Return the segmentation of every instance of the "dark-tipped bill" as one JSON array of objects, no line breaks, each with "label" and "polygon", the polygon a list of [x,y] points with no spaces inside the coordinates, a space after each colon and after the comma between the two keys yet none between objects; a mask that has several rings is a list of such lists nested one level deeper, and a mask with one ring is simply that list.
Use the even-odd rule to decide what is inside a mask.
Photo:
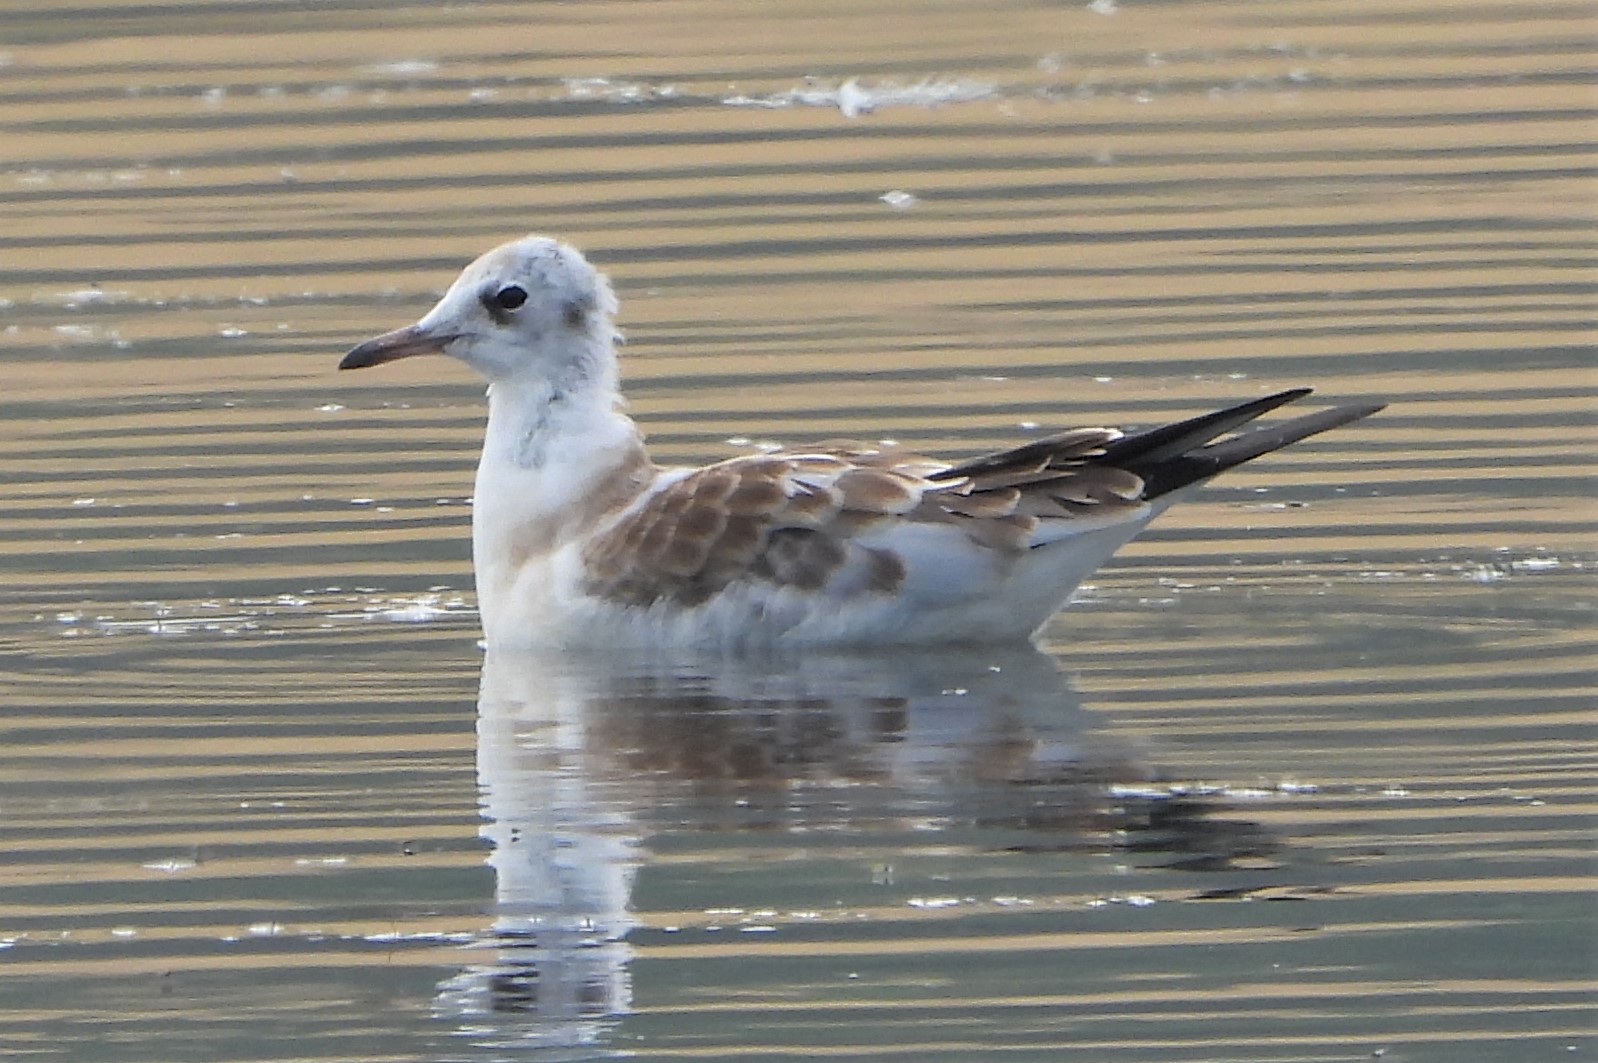
[{"label": "dark-tipped bill", "polygon": [[425,332],[417,324],[386,333],[361,343],[350,350],[340,362],[338,368],[342,370],[362,368],[416,355],[442,352],[444,346],[457,337],[449,335],[440,336]]}]

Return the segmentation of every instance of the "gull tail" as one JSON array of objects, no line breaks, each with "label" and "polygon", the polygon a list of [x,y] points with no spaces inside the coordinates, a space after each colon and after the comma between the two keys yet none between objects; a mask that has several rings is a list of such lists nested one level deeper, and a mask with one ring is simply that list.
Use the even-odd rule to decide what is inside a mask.
[{"label": "gull tail", "polygon": [[1311,394],[1310,388],[1296,388],[1201,416],[1126,436],[1107,445],[1101,462],[1135,473],[1145,481],[1144,499],[1151,500],[1212,477],[1228,469],[1298,441],[1370,415],[1384,408],[1383,403],[1341,405],[1276,423],[1254,426],[1225,438],[1217,439],[1271,410]]}]

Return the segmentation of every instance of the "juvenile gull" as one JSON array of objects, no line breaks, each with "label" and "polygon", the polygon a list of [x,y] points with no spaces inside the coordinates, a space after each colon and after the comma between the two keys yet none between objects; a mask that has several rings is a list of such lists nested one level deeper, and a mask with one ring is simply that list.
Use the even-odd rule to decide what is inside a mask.
[{"label": "juvenile gull", "polygon": [[1375,412],[1380,405],[1347,405],[1236,431],[1267,411],[1310,394],[1308,387],[1290,390],[1133,435],[1098,427],[1072,429],[964,462],[942,461],[883,446],[837,443],[737,457],[699,468],[658,467],[648,456],[640,431],[621,410],[613,317],[618,306],[607,279],[563,242],[534,235],[500,246],[471,264],[419,322],[360,343],[343,358],[340,369],[361,368],[421,353],[443,352],[464,362],[489,380],[487,429],[475,485],[472,548],[484,637],[490,645],[704,646],[857,645],[1020,640],[1042,626],[1085,578],[1167,507],[1224,469]]}]

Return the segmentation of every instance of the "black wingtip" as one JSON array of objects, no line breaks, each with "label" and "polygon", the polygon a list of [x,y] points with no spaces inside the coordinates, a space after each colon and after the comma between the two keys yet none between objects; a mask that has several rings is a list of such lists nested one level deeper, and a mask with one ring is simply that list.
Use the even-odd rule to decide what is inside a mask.
[{"label": "black wingtip", "polygon": [[[1255,426],[1224,439],[1161,458],[1142,456],[1124,466],[1145,479],[1145,498],[1152,499],[1214,476],[1231,468],[1309,437],[1367,417],[1385,408],[1385,402],[1334,406],[1275,423]],[[1308,393],[1309,389],[1300,389],[1300,395]]]},{"label": "black wingtip", "polygon": [[1182,455],[1279,407],[1313,394],[1311,387],[1299,387],[1282,391],[1206,414],[1128,435],[1106,448],[1106,461],[1129,467],[1133,464],[1148,465]]}]

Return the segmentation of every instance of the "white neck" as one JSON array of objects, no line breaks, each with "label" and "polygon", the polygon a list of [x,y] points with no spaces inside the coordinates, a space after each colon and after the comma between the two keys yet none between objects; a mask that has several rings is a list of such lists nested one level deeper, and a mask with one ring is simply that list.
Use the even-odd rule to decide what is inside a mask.
[{"label": "white neck", "polygon": [[[476,481],[473,520],[474,565],[484,628],[492,640],[498,603],[505,601],[529,564],[544,563],[558,548],[588,530],[598,506],[617,492],[640,491],[652,475],[638,428],[619,410],[613,372],[578,378],[565,390],[540,377],[509,377],[495,381],[488,390],[489,416]],[[628,478],[618,486],[618,474]]]}]

